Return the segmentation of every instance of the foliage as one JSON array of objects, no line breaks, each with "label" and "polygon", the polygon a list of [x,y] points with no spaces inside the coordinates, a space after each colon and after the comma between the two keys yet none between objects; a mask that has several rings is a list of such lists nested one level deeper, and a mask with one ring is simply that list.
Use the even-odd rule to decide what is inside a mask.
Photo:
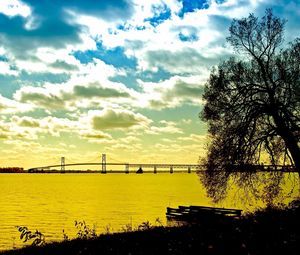
[{"label": "foliage", "polygon": [[66,241],[70,240],[68,235],[66,233],[64,229],[62,230],[63,236],[63,240]]},{"label": "foliage", "polygon": [[0,173],[24,173],[24,169],[20,167],[0,167]]},{"label": "foliage", "polygon": [[206,85],[203,97],[206,102],[200,118],[208,122],[209,132],[211,139],[207,157],[203,162],[208,173],[200,178],[208,189],[208,194],[215,199],[222,199],[225,195],[230,173],[245,170],[256,170],[245,167],[261,163],[265,156],[268,156],[270,163],[275,166],[280,163],[294,165],[296,169],[300,173],[300,40],[298,38],[285,49],[281,49],[285,21],[273,15],[272,10],[267,9],[264,17],[260,20],[252,14],[245,18],[233,21],[229,29],[231,35],[226,39],[241,56],[240,58],[232,58],[219,64],[218,68],[213,69]]},{"label": "foliage", "polygon": [[153,227],[149,221],[145,221],[147,222],[143,222],[138,226],[138,230],[143,230],[141,231],[152,229],[150,228],[154,228]]},{"label": "foliage", "polygon": [[23,240],[24,243],[28,241],[32,241],[32,245],[35,246],[40,246],[45,244],[45,236],[41,232],[37,230],[34,232],[30,231],[26,226],[17,226],[18,231],[22,234],[20,234],[20,239]]},{"label": "foliage", "polygon": [[164,227],[163,223],[162,222],[159,217],[157,218],[156,218],[155,222],[157,226]]},{"label": "foliage", "polygon": [[95,226],[92,228],[89,227],[85,222],[86,221],[77,221],[76,219],[75,223],[75,227],[76,227],[78,231],[77,234],[77,238],[82,239],[92,239],[97,237]]},{"label": "foliage", "polygon": [[134,229],[131,223],[129,223],[124,226],[122,226],[121,231],[124,232],[130,232],[134,231]]},{"label": "foliage", "polygon": [[162,222],[159,218],[156,218],[154,226],[148,221],[143,222],[137,226],[135,227],[133,227],[132,223],[127,224],[121,228],[121,231],[126,233],[127,232],[142,231],[151,229],[157,227],[164,227],[163,223]]},{"label": "foliage", "polygon": [[112,228],[110,224],[107,224],[104,228],[104,230],[106,234],[110,234],[112,232]]}]

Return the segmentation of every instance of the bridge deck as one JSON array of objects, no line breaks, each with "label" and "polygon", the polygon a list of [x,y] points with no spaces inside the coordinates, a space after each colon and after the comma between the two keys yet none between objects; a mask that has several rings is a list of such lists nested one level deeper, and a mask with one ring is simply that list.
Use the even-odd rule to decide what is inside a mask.
[{"label": "bridge deck", "polygon": [[[167,168],[173,171],[173,169],[187,169],[190,171],[201,170],[205,169],[203,165],[195,164],[172,164],[150,163],[104,163],[106,164],[98,163],[71,163],[67,164],[60,164],[44,166],[32,168],[28,170],[48,170],[52,168],[62,168],[76,166],[97,166],[101,167],[105,166],[105,170],[107,166],[124,166],[124,171],[128,171],[131,168],[137,169],[138,168],[143,168],[141,169],[148,168],[155,169],[155,170],[163,168]],[[292,172],[296,172],[296,169],[292,166],[276,165],[278,166],[268,165],[251,165],[247,166],[232,166],[233,171],[241,172],[248,171],[258,172],[262,171],[273,171]]]},{"label": "bridge deck", "polygon": [[[138,167],[146,168],[155,168],[153,167],[160,168],[171,168],[169,167],[178,168],[187,168],[189,167],[194,168],[198,168],[199,166],[200,165],[192,164],[157,164],[145,163],[147,164],[139,163],[107,163],[104,165],[109,166],[126,166],[130,168],[140,168]],[[68,164],[67,164],[62,165],[66,167],[71,166],[102,166],[102,163],[70,163]],[[58,165],[53,165],[38,167],[30,168],[33,169],[47,169],[56,167],[60,167],[63,166],[60,164],[56,164]]]}]

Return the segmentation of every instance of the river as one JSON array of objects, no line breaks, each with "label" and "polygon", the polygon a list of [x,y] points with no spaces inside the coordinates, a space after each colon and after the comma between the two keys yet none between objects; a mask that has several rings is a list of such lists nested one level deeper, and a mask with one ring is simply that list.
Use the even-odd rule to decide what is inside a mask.
[{"label": "river", "polygon": [[[24,245],[19,239],[19,234],[16,226],[25,226],[33,230],[37,229],[45,234],[47,242],[55,240],[63,240],[62,229],[73,239],[76,233],[74,222],[83,220],[91,227],[95,225],[97,233],[102,233],[108,231],[120,231],[127,223],[135,227],[143,222],[148,221],[154,225],[158,217],[163,224],[166,224],[165,212],[167,206],[176,207],[180,205],[195,205],[214,206],[207,196],[204,188],[200,183],[199,178],[196,174],[180,173],[170,174],[166,173],[152,174],[89,174],[0,174],[0,207],[1,211],[0,224],[0,250],[10,249]],[[243,204],[230,194],[227,199],[217,206],[236,208],[241,208],[245,210],[250,210],[264,205],[260,202],[253,204]],[[292,197],[296,195],[294,190]]]}]

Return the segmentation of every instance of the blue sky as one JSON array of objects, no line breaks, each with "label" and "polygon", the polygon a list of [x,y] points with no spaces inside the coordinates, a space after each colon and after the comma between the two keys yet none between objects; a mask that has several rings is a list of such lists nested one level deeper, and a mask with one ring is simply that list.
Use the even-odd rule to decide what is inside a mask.
[{"label": "blue sky", "polygon": [[250,12],[262,17],[266,8],[273,8],[275,14],[287,20],[285,35],[286,43],[299,36],[300,0],[277,1],[262,0],[117,0],[0,0],[0,146],[1,150],[0,161],[2,165],[31,167],[43,164],[59,162],[61,156],[65,156],[67,161],[89,161],[105,152],[109,157],[128,162],[153,162],[196,163],[199,156],[205,155],[205,150],[208,140],[205,123],[201,122],[198,116],[203,104],[201,97],[204,85],[213,66],[234,54],[226,40],[231,19],[246,17]]}]

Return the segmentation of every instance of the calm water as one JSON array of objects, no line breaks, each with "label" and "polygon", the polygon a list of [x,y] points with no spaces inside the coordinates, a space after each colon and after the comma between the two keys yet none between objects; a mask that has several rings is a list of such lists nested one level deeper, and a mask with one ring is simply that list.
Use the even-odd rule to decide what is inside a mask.
[{"label": "calm water", "polygon": [[[74,220],[85,220],[87,224],[91,226],[96,225],[97,233],[105,232],[107,226],[113,231],[118,231],[127,224],[137,225],[145,221],[155,222],[158,217],[164,224],[166,223],[165,214],[167,206],[176,207],[180,205],[212,205],[199,181],[197,174],[144,174],[140,175],[132,174],[127,175],[123,174],[43,174],[0,174],[0,205],[1,213],[0,224],[1,228],[0,237],[0,250],[9,249],[23,245],[19,238],[16,225],[24,225],[33,230],[37,229],[46,235],[46,241],[57,240],[63,240],[62,229],[72,238],[76,232],[74,225]],[[218,206],[235,207],[249,209],[237,202],[234,196],[229,196],[229,198]]]}]

